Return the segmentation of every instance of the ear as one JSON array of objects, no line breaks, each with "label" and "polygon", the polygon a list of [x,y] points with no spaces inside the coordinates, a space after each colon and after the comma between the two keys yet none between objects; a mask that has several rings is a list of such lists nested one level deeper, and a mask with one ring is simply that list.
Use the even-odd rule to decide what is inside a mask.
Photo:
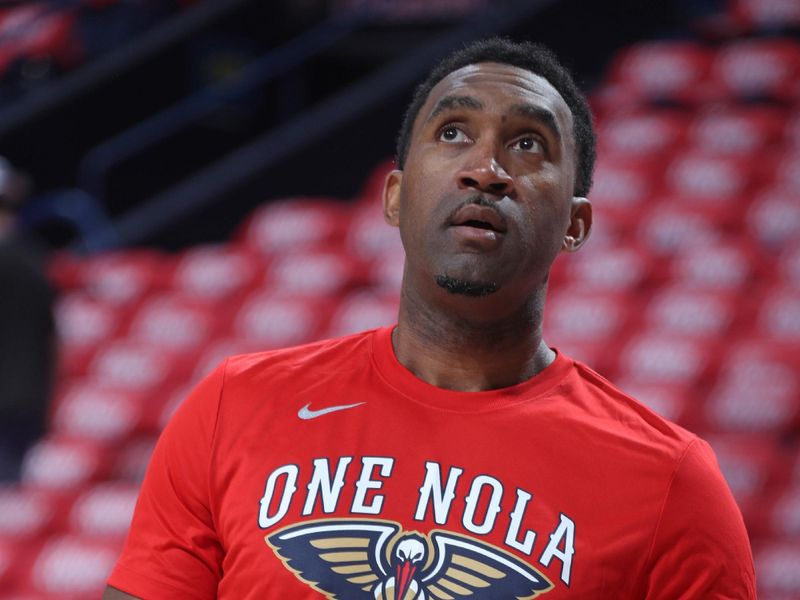
[{"label": "ear", "polygon": [[385,178],[382,198],[384,219],[390,226],[399,227],[400,211],[400,195],[403,173],[404,172],[394,169]]},{"label": "ear", "polygon": [[571,208],[570,223],[564,238],[562,245],[562,250],[568,252],[573,252],[578,250],[585,242],[589,235],[592,225],[592,206],[589,200],[583,197],[573,197],[571,203]]}]

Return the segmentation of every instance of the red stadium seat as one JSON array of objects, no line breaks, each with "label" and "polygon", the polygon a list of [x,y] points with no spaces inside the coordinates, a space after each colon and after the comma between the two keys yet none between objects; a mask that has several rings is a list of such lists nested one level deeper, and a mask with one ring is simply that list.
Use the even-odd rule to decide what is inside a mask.
[{"label": "red stadium seat", "polygon": [[241,238],[245,246],[258,253],[266,254],[281,253],[338,242],[342,239],[349,220],[349,206],[342,202],[333,199],[313,198],[295,198],[271,202],[256,210],[245,223],[241,230]]},{"label": "red stadium seat", "polygon": [[565,278],[569,282],[592,290],[625,291],[634,290],[644,283],[651,274],[651,261],[649,256],[640,248],[620,246],[605,248],[594,248],[592,252],[580,253],[562,257]]},{"label": "red stadium seat", "polygon": [[121,542],[127,533],[133,513],[138,493],[139,485],[128,482],[105,482],[96,484],[86,490],[76,498],[69,512],[68,525],[71,533],[88,538],[107,539],[112,542]]},{"label": "red stadium seat", "polygon": [[798,75],[800,75],[800,47],[795,40],[787,39],[742,39],[730,42],[719,50],[712,64],[710,75],[711,81],[717,85],[724,95],[742,98],[764,97],[780,100],[790,99],[794,93]]},{"label": "red stadium seat", "polygon": [[757,107],[729,107],[725,108],[715,107],[697,115],[688,129],[687,140],[695,149],[708,154],[737,155],[751,155],[780,141],[787,118],[786,112],[778,108],[755,106]]},{"label": "red stadium seat", "polygon": [[699,290],[676,285],[671,285],[658,290],[652,297],[644,311],[644,323],[651,330],[669,332],[690,337],[707,338],[724,336],[736,319],[738,298],[733,294]]},{"label": "red stadium seat", "polygon": [[777,450],[773,438],[739,434],[704,434],[705,438],[713,448],[723,474],[736,500],[743,506],[753,499],[763,495],[770,481],[776,462]]},{"label": "red stadium seat", "polygon": [[260,256],[245,249],[229,245],[217,245],[213,246],[200,246],[188,249],[178,261],[172,279],[172,289],[188,297],[206,301],[228,300],[239,295],[247,289],[261,281],[267,262]]},{"label": "red stadium seat", "polygon": [[653,199],[653,208],[645,214],[637,232],[637,241],[649,251],[657,255],[670,255],[680,250],[697,251],[713,246],[727,233],[740,226],[737,215],[724,207],[714,206],[700,206],[666,197]]},{"label": "red stadium seat", "polygon": [[329,327],[323,336],[327,338],[336,337],[378,327],[387,326],[396,322],[399,308],[399,298],[396,294],[390,295],[381,295],[365,292],[355,292],[342,299],[332,316]]},{"label": "red stadium seat", "polygon": [[86,259],[81,268],[80,281],[84,288],[93,296],[101,300],[115,304],[127,304],[137,301],[150,291],[165,286],[170,261],[166,257],[154,252],[142,250],[103,254]]},{"label": "red stadium seat", "polygon": [[800,243],[796,242],[793,245],[789,246],[780,254],[776,271],[778,276],[787,287],[800,290]]},{"label": "red stadium seat", "polygon": [[99,597],[105,587],[105,582],[115,563],[122,546],[118,541],[97,540],[71,535],[66,535],[50,539],[36,556],[28,575],[27,591],[51,595],[55,597],[80,597],[84,598]]},{"label": "red stadium seat", "polygon": [[153,296],[140,306],[131,323],[129,334],[130,339],[167,348],[176,352],[190,351],[194,352],[216,333],[218,328],[217,310],[210,305],[185,296],[167,293],[162,295]]},{"label": "red stadium seat", "polygon": [[777,286],[766,291],[761,301],[756,323],[756,333],[766,339],[793,346],[796,350],[800,349],[800,290],[788,289],[782,286]]},{"label": "red stadium seat", "polygon": [[621,332],[637,314],[637,310],[631,310],[631,305],[635,302],[634,298],[612,290],[599,292],[588,290],[577,285],[571,288],[561,288],[553,291],[548,299],[543,329],[545,338],[558,345],[568,340],[592,342],[606,341],[618,337]]},{"label": "red stadium seat", "polygon": [[800,194],[800,146],[790,150],[776,153],[763,159],[761,165],[766,172],[765,177],[766,181],[773,186],[785,188],[795,195]]},{"label": "red stadium seat", "polygon": [[776,597],[781,598],[796,598],[800,597],[800,544],[796,541],[778,541],[776,542],[768,543],[754,550],[755,565],[758,579],[759,598],[763,600],[770,594],[770,598]]},{"label": "red stadium seat", "polygon": [[127,442],[113,459],[110,469],[110,479],[132,482],[137,484],[142,481],[144,474],[157,439],[155,435],[145,435],[133,439]]},{"label": "red stadium seat", "polygon": [[643,331],[633,336],[623,347],[618,359],[616,380],[625,379],[645,383],[675,383],[687,385],[700,380],[713,365],[714,358],[710,351],[710,343],[669,333]]},{"label": "red stadium seat", "polygon": [[701,45],[690,42],[657,41],[640,43],[622,51],[614,60],[609,78],[612,84],[618,84],[633,96],[650,99],[666,99],[683,102],[691,102],[696,100],[699,84],[704,81],[707,75],[712,56],[711,51]]},{"label": "red stadium seat", "polygon": [[662,166],[657,158],[640,159],[616,156],[611,159],[600,159],[597,164],[589,197],[596,210],[613,217],[632,219],[640,218],[642,208],[650,202],[651,192],[660,184]]},{"label": "red stadium seat", "polygon": [[281,293],[311,296],[337,295],[352,285],[364,282],[366,277],[363,266],[357,259],[333,247],[327,247],[311,252],[296,252],[275,256],[266,282],[267,286],[281,291]]},{"label": "red stadium seat", "polygon": [[672,280],[679,285],[696,289],[728,291],[735,291],[750,283],[757,274],[760,265],[757,252],[747,245],[728,242],[710,245],[699,252],[692,248],[681,252],[672,259],[670,270]]},{"label": "red stadium seat", "polygon": [[0,488],[0,540],[25,544],[30,544],[32,540],[56,531],[60,528],[63,515],[62,508],[67,502],[63,494],[53,493],[43,489],[34,489],[12,484],[3,484]]},{"label": "red stadium seat", "polygon": [[743,195],[749,191],[752,180],[752,160],[740,157],[711,154],[700,151],[691,151],[679,155],[670,163],[665,173],[664,182],[665,193],[680,197],[693,204],[704,204],[736,206]]},{"label": "red stadium seat", "polygon": [[257,292],[246,300],[238,312],[233,323],[232,337],[238,338],[261,345],[262,350],[298,344],[311,341],[327,323],[331,308],[325,300],[316,301],[283,295],[279,296],[269,292]]},{"label": "red stadium seat", "polygon": [[82,440],[65,439],[58,437],[46,437],[38,442],[27,451],[22,464],[22,483],[33,487],[58,490],[75,490],[91,481],[100,480],[108,475],[113,456],[108,447]]},{"label": "red stadium seat", "polygon": [[399,234],[399,230],[388,225],[384,220],[381,206],[379,202],[365,202],[356,206],[347,233],[347,247],[358,256],[366,259],[370,259],[385,253],[395,254],[402,253],[402,246]]},{"label": "red stadium seat", "polygon": [[614,383],[623,391],[644,404],[663,417],[685,427],[693,428],[698,420],[696,416],[700,399],[692,386],[686,384],[665,382],[658,383],[640,381],[635,376],[631,378],[615,378]]},{"label": "red stadium seat", "polygon": [[377,292],[390,295],[398,295],[400,288],[404,271],[405,255],[402,251],[393,252],[387,250],[376,256],[367,266],[367,273],[370,287]]},{"label": "red stadium seat", "polygon": [[99,350],[89,367],[89,376],[99,385],[130,390],[155,393],[189,376],[196,360],[195,353],[177,353],[167,348],[135,340],[121,340],[110,343]]},{"label": "red stadium seat", "polygon": [[756,30],[788,27],[800,25],[800,5],[794,0],[729,0],[730,4],[729,12],[736,21],[744,28],[749,31]]},{"label": "red stadium seat", "polygon": [[598,135],[598,153],[601,164],[606,156],[617,160],[624,157],[636,159],[669,155],[670,151],[682,143],[687,127],[687,117],[685,113],[674,110],[653,110],[645,111],[640,110],[612,116],[601,125]]},{"label": "red stadium seat", "polygon": [[765,248],[771,250],[784,247],[788,243],[800,238],[800,202],[798,202],[798,191],[794,191],[786,187],[766,188],[756,195],[749,209],[746,222],[755,238],[759,240]]},{"label": "red stadium seat", "polygon": [[117,309],[111,304],[97,300],[83,292],[74,292],[60,296],[56,307],[55,316],[59,338],[64,345],[70,348],[92,346],[109,339],[119,330],[126,313]]},{"label": "red stadium seat", "polygon": [[55,404],[50,431],[64,437],[102,441],[120,441],[142,432],[155,429],[156,423],[152,412],[157,405],[152,394],[103,386],[91,381],[83,380],[74,383],[65,390]]}]

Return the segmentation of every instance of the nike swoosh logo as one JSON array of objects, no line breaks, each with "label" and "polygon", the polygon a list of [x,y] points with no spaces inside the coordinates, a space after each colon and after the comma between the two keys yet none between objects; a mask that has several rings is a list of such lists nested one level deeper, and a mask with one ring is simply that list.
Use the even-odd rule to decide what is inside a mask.
[{"label": "nike swoosh logo", "polygon": [[300,419],[309,420],[334,412],[345,410],[365,404],[365,402],[353,403],[355,404],[339,405],[333,406],[317,410],[310,410],[310,403],[302,407],[298,412],[298,416]]}]

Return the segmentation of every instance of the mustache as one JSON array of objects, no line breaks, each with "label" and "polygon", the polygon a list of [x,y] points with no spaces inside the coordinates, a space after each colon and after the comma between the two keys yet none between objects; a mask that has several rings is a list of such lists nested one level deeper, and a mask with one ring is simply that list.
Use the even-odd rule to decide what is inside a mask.
[{"label": "mustache", "polygon": [[506,219],[502,212],[497,207],[498,198],[491,199],[479,193],[463,198],[453,209],[448,216],[448,222],[452,222],[455,218],[457,213],[466,206],[473,205],[489,208],[496,214],[505,227],[506,223]]}]

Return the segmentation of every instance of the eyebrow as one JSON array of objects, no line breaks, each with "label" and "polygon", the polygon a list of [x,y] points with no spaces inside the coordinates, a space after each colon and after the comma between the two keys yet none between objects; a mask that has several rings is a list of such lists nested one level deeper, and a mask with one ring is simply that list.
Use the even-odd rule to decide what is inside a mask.
[{"label": "eyebrow", "polygon": [[540,122],[552,133],[556,140],[560,142],[561,138],[561,133],[556,119],[553,113],[549,110],[539,106],[525,103],[513,105],[511,108],[512,113],[522,117]]},{"label": "eyebrow", "polygon": [[[561,142],[561,133],[556,118],[552,112],[542,107],[527,103],[523,103],[513,105],[510,110],[512,114],[542,123],[553,135],[557,141]],[[472,110],[484,110],[484,104],[472,96],[462,95],[448,95],[439,100],[427,120],[428,122],[443,112],[457,108],[464,108]]]},{"label": "eyebrow", "polygon": [[427,122],[443,112],[457,108],[465,108],[473,110],[482,110],[484,107],[483,103],[471,96],[461,95],[448,95],[439,100],[427,120]]}]

